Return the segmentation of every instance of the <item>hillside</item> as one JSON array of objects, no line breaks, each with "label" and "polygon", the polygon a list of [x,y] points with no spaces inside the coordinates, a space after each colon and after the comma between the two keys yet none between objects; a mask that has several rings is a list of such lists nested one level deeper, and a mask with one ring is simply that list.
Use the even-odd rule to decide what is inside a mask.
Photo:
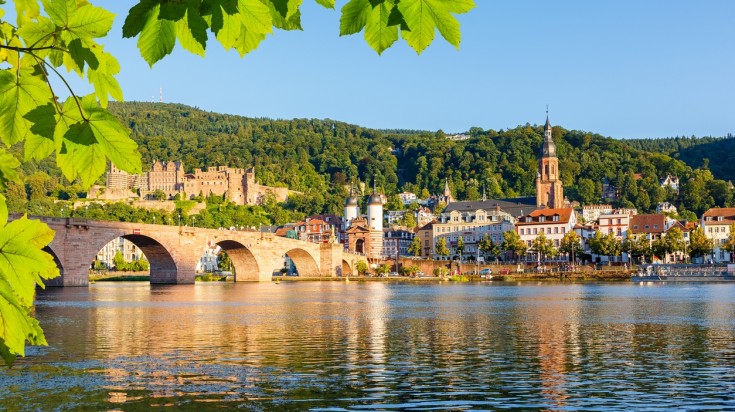
[{"label": "hillside", "polygon": [[[264,185],[289,187],[305,194],[289,201],[286,208],[303,213],[340,212],[346,195],[345,185],[354,180],[370,185],[375,177],[379,188],[389,194],[407,190],[424,195],[441,191],[447,178],[457,199],[480,199],[484,187],[489,197],[511,197],[535,194],[536,159],[542,138],[542,127],[528,124],[511,129],[496,131],[471,128],[468,140],[448,140],[442,132],[425,132],[409,130],[380,131],[328,119],[273,120],[212,113],[179,104],[132,103],[111,103],[110,108],[130,129],[133,139],[139,143],[145,170],[155,160],[182,160],[187,171],[209,166],[255,167],[257,179]],[[553,137],[557,144],[561,176],[567,197],[585,203],[598,203],[602,193],[602,181],[607,178],[622,191],[621,206],[635,206],[644,211],[651,211],[659,201],[687,202],[686,208],[698,213],[710,206],[730,204],[733,191],[726,189],[706,171],[695,171],[682,161],[663,154],[636,148],[634,143],[607,138],[596,134],[553,127]],[[658,179],[672,173],[693,184],[677,196],[658,187]],[[60,175],[50,160],[40,165],[25,163],[23,169],[27,176],[41,170],[55,177]],[[634,174],[642,174],[642,179],[634,178]]]},{"label": "hillside", "polygon": [[729,135],[725,137],[703,137],[699,138],[693,137],[677,137],[671,138],[627,140],[626,142],[636,149],[661,153],[668,155],[681,160],[693,168],[697,168],[706,165],[717,179],[732,181],[735,180],[735,164],[734,160],[735,146],[735,136]]}]

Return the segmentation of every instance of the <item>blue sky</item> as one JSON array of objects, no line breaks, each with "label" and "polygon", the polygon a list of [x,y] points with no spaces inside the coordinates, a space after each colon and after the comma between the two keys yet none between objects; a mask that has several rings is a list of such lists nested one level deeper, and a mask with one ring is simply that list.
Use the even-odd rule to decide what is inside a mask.
[{"label": "blue sky", "polygon": [[[119,78],[127,100],[158,100],[159,87],[163,87],[164,101],[181,103],[212,111],[258,117],[285,118],[329,118],[369,127],[435,130],[462,132],[475,125],[487,129],[504,129],[527,123],[543,123],[546,103],[553,124],[619,138],[720,135],[735,132],[735,1],[620,0],[612,1],[506,1],[476,0],[478,8],[460,18],[463,40],[459,51],[440,38],[419,57],[402,41],[379,57],[359,35],[338,37],[339,14],[306,0],[302,10],[304,32],[277,31],[263,42],[258,50],[241,58],[235,51],[225,52],[215,41],[209,44],[206,59],[189,54],[179,47],[151,70],[138,53],[135,39],[121,39],[121,25],[133,1],[92,1],[119,14],[114,30],[104,44],[122,62],[123,70]],[[338,9],[346,2],[338,0]]]}]

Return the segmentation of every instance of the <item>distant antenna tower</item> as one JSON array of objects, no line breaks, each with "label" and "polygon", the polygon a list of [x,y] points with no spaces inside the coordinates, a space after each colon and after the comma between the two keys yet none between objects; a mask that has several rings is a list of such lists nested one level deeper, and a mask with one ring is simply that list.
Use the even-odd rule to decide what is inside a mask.
[{"label": "distant antenna tower", "polygon": [[162,103],[163,101],[163,91],[162,87],[160,87],[159,92],[159,102]]}]

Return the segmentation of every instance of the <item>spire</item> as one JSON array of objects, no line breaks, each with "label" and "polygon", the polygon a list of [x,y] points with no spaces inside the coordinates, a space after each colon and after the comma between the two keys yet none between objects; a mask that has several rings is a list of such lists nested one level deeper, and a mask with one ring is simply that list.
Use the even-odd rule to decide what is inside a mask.
[{"label": "spire", "polygon": [[548,104],[546,107],[546,122],[544,128],[545,131],[549,130],[550,131],[551,129],[551,125],[549,120],[548,109]]},{"label": "spire", "polygon": [[373,189],[373,194],[377,193],[376,192],[376,176],[374,176]]},{"label": "spire", "polygon": [[486,201],[487,200],[486,193],[486,188],[484,183],[483,185],[483,190],[482,201]]}]

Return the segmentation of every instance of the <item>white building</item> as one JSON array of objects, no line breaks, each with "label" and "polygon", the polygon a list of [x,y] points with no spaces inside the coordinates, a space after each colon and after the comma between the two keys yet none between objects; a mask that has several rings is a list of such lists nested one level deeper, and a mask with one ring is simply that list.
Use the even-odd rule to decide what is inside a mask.
[{"label": "white building", "polygon": [[386,220],[388,225],[393,225],[403,218],[406,213],[411,213],[410,211],[400,210],[393,210],[389,211],[385,211],[385,219]]},{"label": "white building", "polygon": [[712,257],[713,262],[718,263],[730,263],[732,258],[728,252],[723,249],[724,244],[730,235],[730,225],[735,223],[735,208],[711,208],[704,213],[701,220],[701,226],[706,236],[714,240],[714,249]]},{"label": "white building", "polygon": [[120,236],[119,238],[115,239],[104,246],[97,254],[97,259],[110,269],[114,267],[113,260],[117,252],[120,251],[126,261],[130,262],[135,260],[139,260],[144,256],[141,250],[134,244],[130,241]]},{"label": "white building", "polygon": [[219,268],[218,264],[219,260],[218,256],[221,250],[219,246],[209,247],[205,249],[204,253],[197,264],[195,271],[199,273],[209,273],[217,271]]},{"label": "white building", "polygon": [[663,188],[670,187],[674,192],[679,193],[679,189],[680,183],[679,178],[675,176],[667,175],[666,178],[662,179],[659,180],[660,186]]},{"label": "white building", "polygon": [[436,253],[436,243],[440,238],[444,238],[450,251],[449,259],[458,254],[457,245],[460,237],[464,243],[463,256],[480,256],[479,245],[486,235],[495,243],[503,242],[503,232],[514,230],[514,219],[512,215],[499,209],[489,210],[477,209],[468,211],[453,210],[441,214],[436,222],[432,225],[434,244],[434,252],[433,257],[438,260],[447,258]]},{"label": "white building", "polygon": [[402,203],[406,206],[418,201],[416,194],[409,192],[403,192],[398,195],[401,200]]},{"label": "white building", "polygon": [[[551,240],[554,247],[558,248],[564,235],[574,229],[577,223],[576,212],[571,208],[548,208],[536,210],[519,219],[516,225],[518,233],[529,249],[532,247],[534,241],[539,235],[543,233],[547,239]],[[539,258],[531,251],[528,256],[532,259]]]},{"label": "white building", "polygon": [[598,204],[596,205],[586,205],[582,207],[582,217],[586,223],[596,222],[602,214],[609,214],[613,212],[612,206],[608,204]]},{"label": "white building", "polygon": [[667,213],[671,213],[675,214],[677,213],[677,209],[675,206],[668,202],[662,202],[657,205],[656,209],[656,213],[658,214]]},{"label": "white building", "polygon": [[409,231],[400,229],[398,230],[385,230],[383,238],[383,256],[386,258],[394,258],[397,256],[411,256],[408,250],[415,234]]}]

